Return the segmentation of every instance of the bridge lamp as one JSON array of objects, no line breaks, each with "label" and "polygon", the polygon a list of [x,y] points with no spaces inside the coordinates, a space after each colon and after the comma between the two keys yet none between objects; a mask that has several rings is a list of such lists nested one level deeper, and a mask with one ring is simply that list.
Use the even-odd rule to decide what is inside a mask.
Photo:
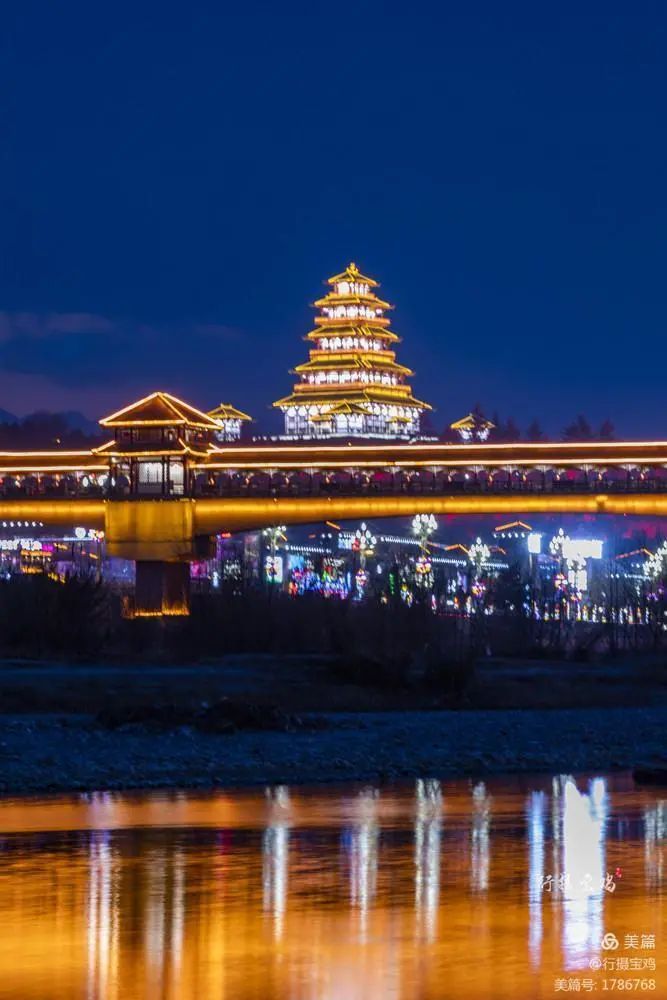
[{"label": "bridge lamp", "polygon": [[276,556],[277,545],[279,540],[286,540],[286,528],[283,524],[264,529],[262,533],[268,544],[270,554],[266,561],[266,573],[267,577],[271,583],[282,582],[282,560],[278,560]]},{"label": "bridge lamp", "polygon": [[664,578],[667,574],[667,542],[663,542],[659,549],[644,563],[643,571],[646,578],[654,581]]},{"label": "bridge lamp", "polygon": [[551,555],[562,560],[565,558],[565,553],[570,544],[570,537],[564,533],[562,528],[560,528],[558,534],[553,537],[550,543],[549,548]]},{"label": "bridge lamp", "polygon": [[417,514],[413,517],[412,524],[412,530],[414,535],[419,539],[419,543],[422,550],[426,551],[428,538],[437,530],[437,522],[434,514]]},{"label": "bridge lamp", "polygon": [[352,549],[360,554],[360,569],[364,569],[367,557],[373,554],[375,547],[377,543],[377,539],[367,527],[366,523],[362,523],[360,527],[356,532],[352,544]]},{"label": "bridge lamp", "polygon": [[479,576],[483,566],[490,558],[490,548],[478,537],[468,551],[468,555],[470,562],[474,565],[475,579]]}]

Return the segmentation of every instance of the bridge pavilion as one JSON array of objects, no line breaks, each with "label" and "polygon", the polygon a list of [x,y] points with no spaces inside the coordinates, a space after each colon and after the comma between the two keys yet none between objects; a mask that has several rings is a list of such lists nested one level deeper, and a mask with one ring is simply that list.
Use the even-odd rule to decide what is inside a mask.
[{"label": "bridge pavilion", "polygon": [[97,450],[97,454],[109,459],[111,479],[126,485],[128,494],[139,496],[181,496],[189,494],[190,466],[193,461],[205,459],[210,447],[222,429],[220,420],[165,392],[157,391],[100,420],[100,425],[113,431],[114,439]]}]

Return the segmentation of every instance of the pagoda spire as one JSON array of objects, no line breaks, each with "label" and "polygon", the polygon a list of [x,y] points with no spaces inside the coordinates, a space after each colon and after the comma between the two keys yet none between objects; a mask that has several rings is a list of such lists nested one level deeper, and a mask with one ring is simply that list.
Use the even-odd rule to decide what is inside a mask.
[{"label": "pagoda spire", "polygon": [[432,407],[413,396],[408,380],[414,373],[396,360],[395,346],[401,339],[391,330],[388,314],[394,307],[378,296],[379,282],[361,272],[352,261],[343,271],[328,278],[329,291],[313,304],[316,310],[315,327],[304,337],[309,344],[309,360],[295,368],[292,373],[299,376],[292,394],[273,403],[284,413],[286,436],[294,438],[355,437],[410,438],[419,435],[421,414]]}]

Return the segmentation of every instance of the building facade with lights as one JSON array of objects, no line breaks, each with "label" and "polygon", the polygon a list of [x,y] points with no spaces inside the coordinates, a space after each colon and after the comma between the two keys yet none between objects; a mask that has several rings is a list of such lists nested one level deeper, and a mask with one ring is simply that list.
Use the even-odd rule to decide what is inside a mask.
[{"label": "building facade with lights", "polygon": [[290,438],[366,437],[410,439],[419,435],[421,415],[432,407],[413,396],[407,379],[415,373],[397,362],[394,347],[401,340],[389,327],[388,311],[394,307],[377,296],[378,281],[363,275],[352,262],[344,271],[327,279],[332,290],[313,304],[321,311],[315,318],[315,328],[304,337],[310,343],[309,360],[292,370],[299,377],[292,393],[272,404],[283,412],[285,423],[285,435]]},{"label": "building facade with lights", "polygon": [[482,443],[488,440],[491,431],[495,429],[495,424],[486,418],[477,406],[475,409],[462,418],[450,424],[450,430],[464,443]]},{"label": "building facade with lights", "polygon": [[222,402],[207,414],[219,423],[219,428],[214,434],[214,440],[226,443],[240,440],[243,426],[252,420],[249,415],[239,410],[231,404]]}]

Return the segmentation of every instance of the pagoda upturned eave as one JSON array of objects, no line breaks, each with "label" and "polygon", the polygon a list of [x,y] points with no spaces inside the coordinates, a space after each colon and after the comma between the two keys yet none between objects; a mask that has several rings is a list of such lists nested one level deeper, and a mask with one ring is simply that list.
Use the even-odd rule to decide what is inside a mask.
[{"label": "pagoda upturned eave", "polygon": [[302,338],[306,341],[318,341],[324,337],[345,337],[373,339],[381,339],[396,344],[400,343],[402,338],[388,329],[389,319],[368,321],[362,326],[354,325],[340,319],[331,320],[325,317],[316,317],[315,322],[322,320],[318,328],[312,330]]},{"label": "pagoda upturned eave", "polygon": [[355,385],[344,383],[337,386],[325,383],[320,386],[308,383],[296,384],[293,394],[276,401],[271,405],[278,407],[318,405],[329,402],[338,402],[342,399],[352,402],[370,402],[401,406],[408,406],[431,411],[433,406],[418,399],[412,395],[409,386],[376,386],[371,384]]},{"label": "pagoda upturned eave", "polygon": [[321,308],[335,306],[349,306],[360,305],[385,311],[393,310],[395,308],[392,304],[380,299],[372,293],[367,294],[349,293],[343,294],[332,292],[317,300],[312,304],[314,307]]},{"label": "pagoda upturned eave", "polygon": [[369,352],[360,358],[358,352],[328,351],[313,351],[310,360],[291,369],[291,374],[297,374],[321,371],[336,370],[340,368],[348,370],[376,371],[384,373],[392,373],[409,377],[415,374],[413,370],[396,362],[393,356],[393,352],[386,352],[391,356],[377,354]]},{"label": "pagoda upturned eave", "polygon": [[344,281],[365,283],[370,287],[379,287],[380,283],[375,279],[361,273],[354,262],[351,262],[344,271],[328,278],[326,283],[332,285]]}]

